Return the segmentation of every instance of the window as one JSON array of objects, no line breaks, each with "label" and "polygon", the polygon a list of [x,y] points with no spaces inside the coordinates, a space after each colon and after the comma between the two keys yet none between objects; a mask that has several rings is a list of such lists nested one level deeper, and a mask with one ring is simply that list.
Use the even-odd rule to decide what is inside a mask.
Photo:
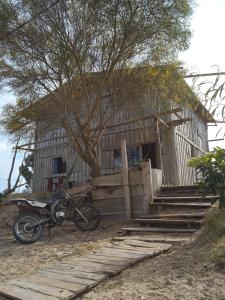
[{"label": "window", "polygon": [[142,159],[145,160],[149,160],[149,159],[151,160],[151,164],[152,168],[157,168],[157,164],[156,147],[156,143],[153,143],[149,144],[143,144],[142,147]]},{"label": "window", "polygon": [[53,161],[53,174],[58,174],[65,173],[66,171],[66,162],[62,160],[62,157],[57,157],[59,158],[54,158]]},{"label": "window", "polygon": [[[140,159],[139,151],[139,147],[137,146],[127,146],[127,152],[128,166],[131,167],[135,165]],[[113,163],[114,167],[119,168],[123,167],[122,166],[122,159],[121,150],[119,149],[114,149],[114,159]]]}]

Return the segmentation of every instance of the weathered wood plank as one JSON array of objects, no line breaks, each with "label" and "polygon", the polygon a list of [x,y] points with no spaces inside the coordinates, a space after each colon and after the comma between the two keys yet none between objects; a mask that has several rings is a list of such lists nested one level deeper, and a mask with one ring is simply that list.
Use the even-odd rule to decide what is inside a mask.
[{"label": "weathered wood plank", "polygon": [[58,280],[56,278],[48,277],[42,277],[44,276],[33,274],[35,275],[29,275],[29,279],[33,281],[34,282],[46,284],[46,285],[60,288],[69,290],[73,292],[74,296],[77,294],[82,292],[86,290],[88,286],[76,283],[73,282],[73,283],[66,281],[60,280],[62,279]]},{"label": "weathered wood plank", "polygon": [[129,266],[130,264],[130,262],[128,261],[122,261],[117,258],[119,257],[117,257],[113,260],[108,257],[104,256],[104,257],[92,255],[87,257],[90,261],[97,262],[101,262],[102,264],[106,264],[106,265],[110,263],[111,264],[117,266]]},{"label": "weathered wood plank", "polygon": [[158,248],[156,247],[163,248],[171,248],[172,245],[171,244],[161,243],[153,243],[141,241],[135,240],[129,239],[131,240],[127,239],[129,240],[124,240],[123,243],[129,245],[141,248],[143,247],[147,249],[148,248]]},{"label": "weathered wood plank", "polygon": [[41,283],[34,282],[28,278],[26,279],[18,279],[10,280],[10,285],[17,286],[21,288],[33,291],[40,293],[44,295],[51,296],[62,299],[66,300],[70,300],[73,296],[73,292],[72,292],[68,290],[56,287],[49,286],[45,284]]},{"label": "weathered wood plank", "polygon": [[73,274],[67,275],[61,273],[53,272],[49,270],[40,270],[36,273],[40,276],[41,276],[49,278],[56,278],[57,280],[61,280],[66,281],[71,283],[75,283],[82,284],[85,286],[87,286],[91,287],[96,285],[97,283],[98,282],[93,280],[87,279],[79,278],[72,275]]},{"label": "weathered wood plank", "polygon": [[189,242],[192,238],[192,236],[185,237],[185,236],[174,236],[152,235],[144,235],[142,236],[129,236],[113,237],[113,241],[117,241],[132,240],[138,241],[155,242],[163,242],[171,244],[176,243],[185,242]]},{"label": "weathered wood plank", "polygon": [[94,273],[79,271],[84,269],[81,266],[80,268],[76,266],[67,264],[60,264],[62,265],[57,265],[50,267],[47,269],[45,270],[52,270],[55,272],[61,272],[64,274],[71,274],[72,271],[73,276],[81,278],[94,280],[97,281],[101,281],[107,277],[108,276]]},{"label": "weathered wood plank", "polygon": [[20,287],[5,283],[0,285],[0,296],[1,294],[4,296],[8,297],[9,299],[20,300],[29,300],[33,299],[44,300],[57,300],[59,299],[53,296],[45,295],[40,292],[35,292],[29,289],[20,288]]},{"label": "weathered wood plank", "polygon": [[77,265],[85,269],[92,271],[97,271],[101,273],[102,274],[116,274],[120,268],[120,266],[107,265],[99,263],[95,263],[90,261],[81,261],[71,260],[69,263],[76,266],[77,268]]},{"label": "weathered wood plank", "polygon": [[97,177],[94,178],[91,182],[92,185],[97,186],[117,186],[121,185],[122,187],[122,174],[114,174],[112,175],[108,175]]},{"label": "weathered wood plank", "polygon": [[127,150],[126,147],[126,141],[124,138],[121,142],[121,150],[123,166],[123,171],[122,175],[123,179],[124,195],[125,203],[125,211],[126,219],[128,220],[130,219],[132,215],[131,200],[130,189],[129,185],[128,168]]}]

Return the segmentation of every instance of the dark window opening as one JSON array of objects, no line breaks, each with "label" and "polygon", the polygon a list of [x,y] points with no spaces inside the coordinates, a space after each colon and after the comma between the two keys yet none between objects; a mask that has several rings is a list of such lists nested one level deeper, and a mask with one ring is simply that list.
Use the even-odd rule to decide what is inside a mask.
[{"label": "dark window opening", "polygon": [[66,162],[62,160],[62,157],[57,157],[59,158],[54,158],[53,161],[53,174],[58,174],[65,173],[66,171]]},{"label": "dark window opening", "polygon": [[142,147],[142,159],[145,160],[149,160],[149,159],[151,160],[151,164],[152,168],[157,168],[157,162],[156,147],[156,143],[153,143],[149,144],[143,144]]},{"label": "dark window opening", "polygon": [[[138,162],[140,160],[139,147],[137,146],[127,146],[127,152],[128,166],[131,167],[135,166]],[[121,150],[119,149],[114,149],[114,161],[113,163],[114,167],[119,168],[123,167],[122,166],[122,157]]]}]

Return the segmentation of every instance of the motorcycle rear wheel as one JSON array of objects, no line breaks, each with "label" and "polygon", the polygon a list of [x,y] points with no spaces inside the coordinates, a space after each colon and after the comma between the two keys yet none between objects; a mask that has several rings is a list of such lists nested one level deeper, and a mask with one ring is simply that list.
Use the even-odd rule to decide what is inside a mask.
[{"label": "motorcycle rear wheel", "polygon": [[[80,214],[76,209],[74,212],[74,222],[78,229],[79,229],[82,231],[91,231],[96,230],[100,223],[100,215],[99,211],[92,205],[87,203],[86,204],[82,204],[78,206],[78,210],[82,213]],[[84,217],[84,218],[82,217],[83,215]]]},{"label": "motorcycle rear wheel", "polygon": [[39,221],[39,217],[36,215],[30,215],[26,214],[28,215],[19,215],[14,223],[12,228],[13,234],[18,242],[22,243],[23,244],[31,244],[37,242],[42,236],[43,232],[43,228],[42,224],[40,224],[33,228],[29,228],[29,224]]}]

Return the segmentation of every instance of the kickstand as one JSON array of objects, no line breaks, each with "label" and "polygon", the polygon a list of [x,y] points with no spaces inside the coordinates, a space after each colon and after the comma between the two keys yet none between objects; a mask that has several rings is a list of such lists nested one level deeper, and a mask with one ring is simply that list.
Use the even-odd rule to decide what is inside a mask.
[{"label": "kickstand", "polygon": [[50,239],[51,236],[51,225],[49,225],[48,228],[48,235]]}]

